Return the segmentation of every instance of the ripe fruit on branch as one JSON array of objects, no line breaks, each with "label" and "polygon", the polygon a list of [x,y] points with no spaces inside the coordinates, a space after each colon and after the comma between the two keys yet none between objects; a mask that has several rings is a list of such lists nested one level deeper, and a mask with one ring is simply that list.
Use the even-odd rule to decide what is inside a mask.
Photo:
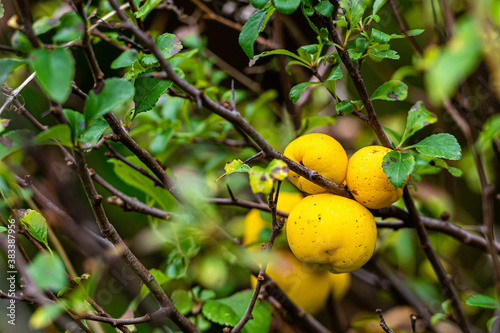
[{"label": "ripe fruit on branch", "polygon": [[288,218],[286,232],[290,249],[297,258],[303,262],[324,265],[333,273],[340,273],[351,272],[363,266],[371,257],[375,248],[377,236],[377,231],[374,218],[370,211],[356,201],[328,193],[307,196],[293,209]]},{"label": "ripe fruit on branch", "polygon": [[[345,179],[348,161],[346,153],[344,149],[337,140],[325,134],[314,133],[301,136],[290,143],[284,151],[284,155],[294,161],[308,168],[317,172],[322,176],[338,184],[342,184]],[[301,190],[310,194],[315,194],[328,192],[326,190],[301,176],[290,170],[289,173],[290,181]]]},{"label": "ripe fruit on branch", "polygon": [[401,198],[403,192],[403,188],[397,188],[391,184],[383,170],[383,159],[386,154],[392,150],[388,148],[380,146],[368,146],[359,150],[350,157],[348,164],[346,182],[349,189],[356,200],[367,208],[376,209],[387,207]]}]

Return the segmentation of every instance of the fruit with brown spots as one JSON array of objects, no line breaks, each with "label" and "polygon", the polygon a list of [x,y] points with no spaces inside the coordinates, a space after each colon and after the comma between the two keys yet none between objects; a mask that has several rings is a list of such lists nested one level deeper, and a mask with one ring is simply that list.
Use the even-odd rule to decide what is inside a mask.
[{"label": "fruit with brown spots", "polygon": [[[294,161],[312,170],[317,172],[322,176],[340,185],[345,179],[348,161],[346,152],[337,140],[325,134],[314,133],[301,136],[291,142],[284,151],[284,155]],[[290,181],[301,190],[310,194],[326,193],[327,191],[320,186],[315,184],[294,172],[290,170],[289,173]]]},{"label": "fruit with brown spots", "polygon": [[327,193],[311,195],[303,199],[291,212],[288,218],[286,232],[289,246],[294,255],[303,262],[324,265],[333,273],[342,273],[351,272],[363,266],[371,257],[375,248],[377,236],[377,231],[374,218],[370,211],[354,200]]},{"label": "fruit with brown spots", "polygon": [[403,192],[403,188],[397,188],[391,184],[383,170],[383,159],[386,154],[392,150],[388,148],[380,146],[367,146],[354,153],[349,160],[348,165],[346,179],[347,186],[355,199],[357,201],[367,208],[376,209],[387,207],[401,198]]}]

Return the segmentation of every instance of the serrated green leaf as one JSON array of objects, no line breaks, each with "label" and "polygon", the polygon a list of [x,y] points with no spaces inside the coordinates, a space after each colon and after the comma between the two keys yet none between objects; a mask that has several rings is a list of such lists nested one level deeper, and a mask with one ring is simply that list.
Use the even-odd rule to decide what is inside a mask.
[{"label": "serrated green leaf", "polygon": [[[164,33],[156,38],[155,43],[157,45],[165,59],[168,59],[175,55],[181,51],[183,47],[181,42],[174,34],[168,33]],[[142,63],[148,66],[159,62],[153,54],[147,54],[142,59]]]},{"label": "serrated green leaf", "polygon": [[139,52],[135,49],[132,49],[132,48],[125,51],[112,62],[110,66],[112,69],[116,69],[131,66],[137,59],[138,54]]},{"label": "serrated green leaf", "polygon": [[[204,304],[202,308],[202,312],[205,317],[210,320],[221,325],[234,327],[243,316],[245,312],[252,295],[252,291],[246,291],[248,292],[237,293],[229,297],[221,299],[209,301]],[[260,333],[269,331],[271,320],[271,315],[270,308],[267,302],[263,302],[257,301],[252,312],[253,320],[248,321],[246,325],[242,328],[242,333]]]},{"label": "serrated green leaf", "polygon": [[63,314],[66,307],[66,301],[62,300],[55,303],[50,303],[42,306],[36,309],[31,316],[28,323],[30,327],[35,330],[40,330],[46,327],[54,322],[59,316]]},{"label": "serrated green leaf", "polygon": [[94,119],[111,111],[116,107],[132,98],[134,94],[134,88],[131,82],[119,79],[120,78],[110,78],[105,80],[103,89],[97,94],[93,91],[90,91],[86,100],[84,110],[86,127],[89,127]]},{"label": "serrated green leaf", "polygon": [[78,39],[82,37],[85,31],[85,25],[82,19],[75,11],[72,11],[62,16],[57,32],[52,38],[54,42],[58,42],[63,43],[72,41]]},{"label": "serrated green leaf", "polygon": [[273,0],[271,1],[274,7],[281,13],[287,15],[291,14],[297,9],[300,4],[301,0]]},{"label": "serrated green leaf", "polygon": [[288,176],[288,173],[289,169],[287,165],[284,161],[277,159],[273,159],[268,165],[266,168],[266,171],[270,177],[272,179],[276,181],[281,181],[285,180]]},{"label": "serrated green leaf", "polygon": [[66,287],[68,283],[64,264],[58,254],[38,253],[33,260],[27,267],[27,270],[33,281],[38,288],[42,290],[50,289],[55,292],[59,291],[61,289]]},{"label": "serrated green leaf", "polygon": [[314,10],[320,14],[326,17],[330,17],[332,15],[334,8],[334,6],[328,1],[320,1],[315,7],[314,5]]},{"label": "serrated green leaf", "polygon": [[477,307],[485,308],[494,309],[498,308],[498,302],[495,300],[485,295],[480,294],[476,294],[468,297],[465,301],[466,305]]},{"label": "serrated green leaf", "polygon": [[314,128],[320,126],[328,126],[334,124],[336,121],[336,119],[332,117],[326,116],[322,116],[314,115],[302,119],[301,133],[306,133],[313,129]]},{"label": "serrated green leaf", "polygon": [[187,315],[191,310],[194,304],[191,293],[185,290],[179,289],[175,290],[174,290],[171,296],[171,299],[175,306],[183,315]]},{"label": "serrated green leaf", "polygon": [[38,212],[34,210],[28,209],[22,217],[19,219],[26,229],[27,232],[34,238],[45,245],[48,249],[47,234],[47,223],[44,217]]},{"label": "serrated green leaf", "polygon": [[266,171],[266,170],[261,167],[255,166],[250,169],[249,174],[249,179],[252,192],[256,193],[260,193],[269,194],[273,187],[273,180]]},{"label": "serrated green leaf", "polygon": [[453,135],[446,133],[442,133],[429,136],[413,146],[418,152],[427,156],[443,158],[453,160],[457,160],[461,158],[461,148],[456,139]]},{"label": "serrated green leaf", "polygon": [[372,100],[403,101],[405,98],[406,100],[408,88],[407,85],[400,81],[396,80],[392,80],[385,83],[375,90],[371,97]]},{"label": "serrated green leaf", "polygon": [[391,37],[387,34],[374,28],[373,27],[371,34],[371,39],[380,44],[386,44],[390,41]]},{"label": "serrated green leaf", "polygon": [[30,63],[33,70],[36,71],[36,78],[42,87],[45,93],[53,100],[59,103],[64,103],[68,97],[72,90],[71,81],[73,80],[75,71],[75,62],[70,50],[63,48],[56,48],[53,52],[45,49],[38,49],[33,51]]},{"label": "serrated green leaf", "polygon": [[302,94],[305,90],[306,88],[312,85],[316,85],[322,83],[320,82],[304,82],[294,86],[290,91],[290,92],[289,96],[293,103],[296,103],[299,99]]},{"label": "serrated green leaf", "polygon": [[[146,112],[150,110],[154,107],[161,96],[172,84],[172,81],[166,80],[161,80],[149,77],[139,77],[134,81],[135,94],[133,99],[135,107],[134,118],[138,113]],[[154,72],[154,69],[150,69],[144,73],[150,73]]]},{"label": "serrated green leaf", "polygon": [[216,181],[220,180],[223,177],[231,174],[235,172],[241,172],[246,173],[250,171],[250,167],[239,159],[237,159],[227,163],[224,167],[225,173],[219,177]]},{"label": "serrated green leaf", "polygon": [[336,81],[342,79],[343,75],[342,71],[339,65],[337,65],[331,72],[327,79],[326,78],[325,82],[332,81]]},{"label": "serrated green leaf", "polygon": [[249,2],[253,5],[252,6],[258,9],[261,9],[267,4],[268,0],[252,0]]},{"label": "serrated green leaf", "polygon": [[415,158],[408,153],[403,153],[399,151],[392,151],[387,153],[384,157],[382,166],[384,172],[391,183],[393,185],[397,188],[402,188],[404,185],[408,177],[414,169],[415,163]]},{"label": "serrated green leaf", "polygon": [[339,102],[335,105],[335,106],[337,114],[341,116],[346,115],[347,115],[353,112],[353,106],[350,101],[346,100],[344,100]]},{"label": "serrated green leaf", "polygon": [[239,44],[246,55],[250,59],[254,59],[254,44],[262,27],[266,24],[266,19],[275,11],[273,7],[270,6],[265,8],[257,10],[255,13],[253,13],[244,25],[239,36]]},{"label": "serrated green leaf", "polygon": [[162,0],[147,0],[139,9],[138,11],[134,13],[135,17],[140,19],[144,19],[156,6],[162,2]]},{"label": "serrated green leaf", "polygon": [[12,71],[26,62],[25,60],[5,59],[0,59],[0,86],[2,86],[4,82],[5,82]]},{"label": "serrated green leaf", "polygon": [[44,145],[61,145],[69,147],[72,147],[73,145],[71,138],[71,130],[69,126],[65,124],[58,124],[51,127],[35,136],[35,140],[37,144]]},{"label": "serrated green leaf", "polygon": [[372,53],[369,53],[369,55],[378,59],[394,59],[396,60],[400,58],[399,54],[397,54],[397,52],[393,50],[385,50],[381,51]]},{"label": "serrated green leaf", "polygon": [[60,23],[60,21],[56,19],[48,17],[43,17],[34,22],[33,25],[33,30],[36,36],[43,34],[58,26]]},{"label": "serrated green leaf", "polygon": [[437,121],[436,115],[426,109],[423,105],[423,101],[419,101],[414,105],[412,106],[408,114],[406,128],[400,143],[402,143],[405,141],[415,133],[424,127],[433,123]]},{"label": "serrated green leaf", "polygon": [[85,118],[83,114],[79,112],[69,109],[63,109],[63,112],[67,120],[72,132],[74,138],[78,139],[83,132],[84,132],[85,128]]},{"label": "serrated green leaf", "polygon": [[351,61],[355,62],[359,60],[363,54],[362,53],[357,51],[354,49],[348,49],[348,53],[350,58],[351,58]]}]

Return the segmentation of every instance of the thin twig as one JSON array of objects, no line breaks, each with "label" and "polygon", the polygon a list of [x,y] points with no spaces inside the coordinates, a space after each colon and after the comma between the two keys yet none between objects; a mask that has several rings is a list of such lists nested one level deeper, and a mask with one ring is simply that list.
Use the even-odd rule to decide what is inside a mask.
[{"label": "thin twig", "polygon": [[385,331],[383,332],[390,333],[394,333],[394,331],[388,327],[384,319],[382,314],[382,310],[380,309],[376,309],[376,311],[380,319],[380,327]]},{"label": "thin twig", "polygon": [[11,91],[5,102],[0,109],[0,115],[4,110],[16,97],[25,86],[35,78],[36,72],[33,72],[23,83],[14,90]]},{"label": "thin twig", "polygon": [[[235,333],[239,332],[250,319],[253,319],[252,312],[264,280],[264,276],[268,263],[267,256],[263,260],[259,273],[257,277],[257,281],[250,301],[248,306],[243,316],[236,326],[231,330],[231,333]],[[271,233],[266,248],[266,252],[269,256],[271,253],[275,238],[280,230],[283,226],[283,223],[278,222],[277,218],[276,209],[277,204],[281,185],[281,182],[278,182],[275,194],[274,193],[274,187],[269,195],[268,200],[268,204],[271,212],[272,218],[272,222]]]}]

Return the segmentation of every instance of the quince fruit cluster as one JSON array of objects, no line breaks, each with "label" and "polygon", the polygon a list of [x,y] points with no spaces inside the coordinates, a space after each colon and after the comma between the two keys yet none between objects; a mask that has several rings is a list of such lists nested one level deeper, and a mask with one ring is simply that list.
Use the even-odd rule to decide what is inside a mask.
[{"label": "quince fruit cluster", "polygon": [[402,195],[402,190],[394,187],[384,173],[382,166],[384,156],[391,150],[380,146],[370,146],[359,149],[349,160],[343,146],[333,138],[325,134],[308,134],[294,140],[285,148],[284,155],[294,161],[318,173],[322,176],[338,184],[345,184],[352,194],[354,200],[329,193],[324,189],[292,171],[289,172],[290,181],[301,190],[310,194],[298,203],[290,213],[286,227],[286,233],[289,246],[296,258],[305,263],[324,265],[333,273],[342,273],[351,272],[363,266],[372,256],[376,246],[377,232],[374,217],[368,209],[376,209],[385,207],[397,201]]}]

